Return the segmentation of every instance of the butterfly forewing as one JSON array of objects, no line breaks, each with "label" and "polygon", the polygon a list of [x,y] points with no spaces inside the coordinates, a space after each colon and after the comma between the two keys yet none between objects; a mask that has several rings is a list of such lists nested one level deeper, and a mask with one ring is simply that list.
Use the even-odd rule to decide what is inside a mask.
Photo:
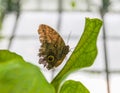
[{"label": "butterfly forewing", "polygon": [[66,46],[65,43],[61,37],[54,29],[49,26],[43,24],[39,26],[38,32],[40,36],[39,38],[42,44],[40,49],[39,50],[40,53],[39,54],[40,59],[39,62],[40,64],[44,64],[44,66],[45,66],[49,69],[50,69],[59,65],[60,65],[63,60],[68,52],[69,52],[69,46]]}]

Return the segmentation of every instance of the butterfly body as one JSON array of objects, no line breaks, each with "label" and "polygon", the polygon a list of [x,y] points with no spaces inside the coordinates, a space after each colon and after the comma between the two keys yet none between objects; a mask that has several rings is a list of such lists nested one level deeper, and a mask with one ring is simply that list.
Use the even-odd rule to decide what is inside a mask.
[{"label": "butterfly body", "polygon": [[53,69],[51,68],[56,67],[60,65],[66,56],[69,51],[69,46],[67,45],[65,45],[65,43],[59,34],[52,28],[46,25],[42,24],[42,26],[41,24],[38,30],[38,34],[39,32],[40,37],[39,37],[42,44],[40,49],[39,50],[39,54],[40,60],[39,58],[39,63],[44,65],[47,69]]}]

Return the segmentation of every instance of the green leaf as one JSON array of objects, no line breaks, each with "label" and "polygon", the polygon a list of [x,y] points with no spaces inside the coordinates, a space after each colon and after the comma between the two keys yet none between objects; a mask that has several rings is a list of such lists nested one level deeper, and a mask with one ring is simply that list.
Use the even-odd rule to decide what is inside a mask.
[{"label": "green leaf", "polygon": [[22,57],[16,54],[6,50],[0,50],[0,93],[55,93],[53,86],[47,82],[43,75],[40,71],[40,69],[36,66],[24,61]]},{"label": "green leaf", "polygon": [[80,82],[78,81],[69,80],[67,81],[63,84],[61,88],[60,93],[90,93],[86,87]]},{"label": "green leaf", "polygon": [[76,3],[75,0],[73,0],[71,1],[71,5],[74,9],[76,7]]},{"label": "green leaf", "polygon": [[71,73],[74,71],[78,70],[82,68],[87,67],[92,65],[97,55],[97,48],[96,44],[98,35],[101,27],[102,25],[102,21],[100,19],[94,18],[95,19],[86,18],[85,26],[83,34],[78,43],[75,49],[72,54],[68,60],[66,64],[56,77],[54,78],[52,82],[51,82],[57,91],[58,91],[59,86],[64,79]]}]

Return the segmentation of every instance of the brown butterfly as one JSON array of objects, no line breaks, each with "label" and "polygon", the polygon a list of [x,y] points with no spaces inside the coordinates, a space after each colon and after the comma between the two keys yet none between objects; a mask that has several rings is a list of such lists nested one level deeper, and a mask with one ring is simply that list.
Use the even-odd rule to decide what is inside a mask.
[{"label": "brown butterfly", "polygon": [[40,49],[39,50],[39,54],[40,60],[39,58],[39,63],[44,65],[48,70],[54,68],[52,67],[56,67],[60,65],[64,59],[67,54],[68,54],[69,50],[69,46],[67,45],[65,45],[65,43],[61,36],[52,28],[51,27],[44,24],[42,24],[39,26],[38,33],[40,35],[39,38],[42,44]]}]

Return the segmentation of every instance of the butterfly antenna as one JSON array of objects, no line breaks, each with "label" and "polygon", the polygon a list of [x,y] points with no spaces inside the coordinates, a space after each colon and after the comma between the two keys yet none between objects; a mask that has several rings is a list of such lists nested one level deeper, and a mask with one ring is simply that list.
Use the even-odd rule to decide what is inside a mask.
[{"label": "butterfly antenna", "polygon": [[[72,32],[70,30],[70,32],[67,39],[67,45],[70,39],[71,35]],[[72,49],[71,47],[69,51],[72,52],[74,52],[72,50],[76,48],[74,46]]]},{"label": "butterfly antenna", "polygon": [[67,39],[67,45],[69,41],[71,36],[71,32],[70,32]]}]

